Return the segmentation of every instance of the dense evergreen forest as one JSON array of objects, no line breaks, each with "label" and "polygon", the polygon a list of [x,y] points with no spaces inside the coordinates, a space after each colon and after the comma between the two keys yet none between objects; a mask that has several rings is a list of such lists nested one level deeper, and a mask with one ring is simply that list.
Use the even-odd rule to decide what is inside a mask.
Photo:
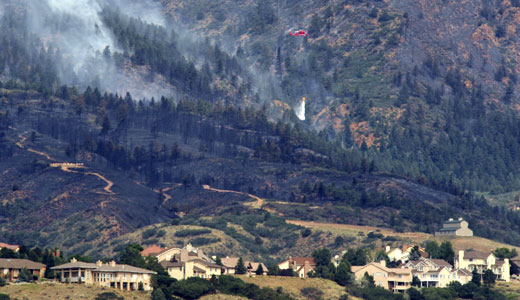
[{"label": "dense evergreen forest", "polygon": [[[131,94],[120,95],[103,90],[95,84],[64,85],[62,75],[74,73],[63,68],[63,56],[58,49],[46,45],[27,30],[24,14],[14,10],[3,15],[1,26],[0,63],[2,74],[0,82],[7,105],[12,90],[23,90],[27,97],[41,97],[48,117],[25,120],[27,105],[18,105],[16,115],[2,115],[2,123],[6,124],[15,119],[44,134],[67,143],[65,153],[72,158],[82,151],[95,153],[106,160],[108,167],[125,171],[142,180],[150,187],[158,187],[165,183],[208,184],[231,189],[245,189],[250,185],[199,174],[177,166],[210,157],[220,157],[323,168],[351,176],[390,174],[447,192],[457,197],[457,204],[431,212],[411,197],[368,190],[354,180],[342,183],[302,182],[291,193],[275,195],[294,202],[332,202],[338,205],[368,209],[385,206],[402,212],[401,216],[390,216],[390,226],[406,228],[406,221],[416,223],[419,230],[432,232],[439,222],[460,210],[469,210],[467,217],[472,218],[471,212],[478,209],[485,217],[503,221],[500,230],[520,227],[520,219],[517,213],[490,206],[483,198],[473,195],[477,191],[500,193],[516,190],[519,184],[520,119],[518,115],[498,104],[494,108],[486,102],[490,92],[474,83],[472,90],[467,87],[465,75],[457,69],[445,73],[434,56],[413,72],[397,72],[389,82],[396,94],[391,106],[402,111],[400,118],[392,120],[374,113],[380,100],[371,98],[370,90],[342,86],[352,76],[368,67],[368,58],[351,55],[338,62],[340,50],[323,42],[318,43],[308,40],[327,32],[332,16],[342,12],[333,7],[313,17],[309,31],[312,37],[300,41],[284,39],[274,53],[265,42],[258,40],[252,45],[228,51],[211,40],[193,41],[183,38],[174,29],[153,25],[124,15],[114,8],[105,7],[100,14],[104,23],[113,34],[121,51],[107,48],[91,62],[108,61],[122,73],[125,66],[146,66],[151,77],[158,73],[180,92],[180,98],[133,99]],[[351,108],[343,133],[326,128],[318,132],[310,121],[300,123],[288,110],[280,120],[271,118],[268,94],[292,99],[308,92],[311,98],[332,96],[342,100]],[[276,19],[272,0],[256,6],[236,33],[269,31]],[[269,92],[258,92],[250,64],[266,72],[274,70],[279,85],[268,80]],[[376,139],[372,145],[356,140],[348,125],[365,121],[374,131]],[[477,221],[472,224],[477,232],[484,236],[497,235],[495,231]],[[384,24],[403,17],[377,10],[376,17]],[[385,48],[375,47],[371,58],[396,47],[394,43],[384,43]],[[504,67],[496,79],[516,78],[510,69]],[[516,233],[499,237],[509,243],[518,243],[520,237]],[[273,191],[249,187],[251,191],[270,198]],[[427,78],[436,83],[429,86],[420,85],[416,78]],[[144,133],[155,141],[144,145],[138,142]],[[181,136],[173,141],[165,140],[164,135]],[[338,109],[342,103],[336,101],[329,109]],[[73,106],[74,114],[60,114]],[[10,149],[2,149],[3,156],[9,157]],[[318,88],[313,88],[317,79],[323,79]],[[387,32],[392,35],[400,33],[398,28]],[[504,103],[512,101],[512,90]]]},{"label": "dense evergreen forest", "polygon": [[[372,147],[355,142],[348,125],[343,134],[328,130],[321,132],[319,137],[339,146],[333,146],[335,155],[344,157],[341,166],[353,170],[359,169],[362,161],[371,164],[371,168],[407,177],[427,185],[457,194],[467,191],[486,191],[499,194],[517,189],[520,183],[518,155],[520,147],[519,119],[516,113],[491,108],[484,103],[489,94],[479,87],[468,90],[463,83],[467,79],[456,69],[443,75],[435,58],[431,58],[413,74],[398,73],[391,82],[399,93],[394,105],[405,112],[397,122],[389,122],[382,116],[372,114],[374,104],[366,91],[358,89],[349,94],[338,92],[348,76],[352,75],[349,68],[364,63],[364,58],[347,57],[342,66],[334,62],[340,51],[323,43],[302,44],[305,49],[295,62],[288,53],[299,50],[294,39],[284,41],[277,54],[271,53],[272,57],[261,58],[262,52],[254,52],[255,47],[266,48],[265,44],[248,49],[238,48],[233,57],[207,39],[203,42],[190,42],[179,37],[174,31],[125,16],[115,9],[106,7],[101,14],[106,26],[112,31],[122,51],[112,51],[107,47],[98,59],[110,60],[120,69],[126,62],[150,67],[150,74],[161,74],[181,92],[183,100],[198,99],[212,103],[223,100],[226,106],[232,104],[240,105],[244,98],[253,99],[257,110],[262,99],[252,89],[254,78],[243,66],[258,60],[278,69],[282,90],[271,84],[271,89],[284,98],[294,98],[299,95],[310,94],[311,81],[317,78],[326,78],[327,82],[317,95],[324,96],[327,90],[339,98],[344,98],[354,109],[346,123],[366,121],[374,130],[377,141]],[[47,48],[27,31],[23,15],[13,12],[4,15],[2,22],[2,46],[0,65],[4,71],[3,88],[19,87],[38,90],[46,95],[66,96],[59,87],[62,57],[59,49]],[[242,24],[251,31],[273,24],[274,10],[267,4],[260,4],[252,14],[250,23]],[[311,25],[310,34],[316,36],[325,32],[332,12],[328,9],[323,15],[316,15]],[[273,159],[293,157],[286,149],[269,149],[272,145],[265,144],[263,153]],[[417,85],[418,76],[444,81],[444,88]],[[295,126],[297,132],[312,130],[309,122]],[[98,90],[95,99],[87,95],[88,104],[98,105],[101,98]],[[136,122],[132,113],[136,105],[127,101],[130,122]],[[516,77],[504,67],[500,76]],[[164,118],[168,113],[168,106],[160,105]],[[263,119],[271,119],[264,105]],[[373,49],[380,52],[396,45],[388,44],[385,49]],[[243,114],[252,108],[242,107]],[[285,121],[297,122],[292,116]]]}]

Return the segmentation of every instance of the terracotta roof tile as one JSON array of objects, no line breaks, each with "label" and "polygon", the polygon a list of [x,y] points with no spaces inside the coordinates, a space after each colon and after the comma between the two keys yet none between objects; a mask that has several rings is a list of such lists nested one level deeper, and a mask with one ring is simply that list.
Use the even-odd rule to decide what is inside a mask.
[{"label": "terracotta roof tile", "polygon": [[154,254],[158,254],[166,250],[166,248],[163,248],[157,245],[153,245],[147,248],[142,251],[141,250],[141,255],[144,256],[149,256]]}]

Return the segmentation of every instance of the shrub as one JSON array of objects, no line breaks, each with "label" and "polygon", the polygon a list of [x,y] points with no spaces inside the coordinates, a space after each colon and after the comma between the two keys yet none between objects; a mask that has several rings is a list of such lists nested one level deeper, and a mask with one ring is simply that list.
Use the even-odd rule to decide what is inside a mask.
[{"label": "shrub", "polygon": [[196,247],[197,247],[214,243],[220,242],[220,238],[212,238],[198,237],[192,240],[191,239],[191,244]]},{"label": "shrub", "polygon": [[98,294],[95,300],[124,300],[124,297],[122,297],[117,294],[113,292],[105,292]]},{"label": "shrub", "polygon": [[151,237],[156,235],[157,234],[157,230],[154,228],[146,230],[142,233],[142,239],[147,239]]},{"label": "shrub", "polygon": [[210,294],[215,292],[215,288],[210,281],[201,278],[193,277],[185,280],[175,282],[171,285],[171,289],[174,295],[181,297],[188,300],[194,300],[199,298],[205,295]]},{"label": "shrub", "polygon": [[176,232],[175,231],[175,236],[178,237],[182,237],[195,236],[200,235],[207,234],[211,233],[211,230],[207,229],[186,229],[184,230],[180,230]]},{"label": "shrub", "polygon": [[307,287],[300,290],[301,294],[308,299],[313,300],[319,300],[323,299],[323,293],[320,289],[313,287]]}]

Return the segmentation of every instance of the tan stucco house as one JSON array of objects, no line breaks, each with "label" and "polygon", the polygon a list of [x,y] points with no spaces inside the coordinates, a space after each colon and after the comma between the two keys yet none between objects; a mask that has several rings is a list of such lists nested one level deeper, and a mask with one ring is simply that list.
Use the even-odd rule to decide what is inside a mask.
[{"label": "tan stucco house", "polygon": [[365,273],[373,277],[375,285],[385,288],[394,292],[403,292],[410,288],[413,277],[412,270],[404,268],[387,268],[384,260],[379,263],[373,262],[363,266],[352,266],[351,269],[355,276],[356,280],[360,280],[364,277]]},{"label": "tan stucco house", "polygon": [[195,248],[189,243],[186,247],[181,249],[175,248],[168,249],[156,255],[160,263],[167,271],[171,277],[180,280],[186,279],[191,277],[210,278],[214,275],[217,276],[224,274],[225,270],[224,266],[217,265],[212,259],[205,255],[201,249]]},{"label": "tan stucco house", "polygon": [[[235,274],[236,265],[238,264],[239,258],[237,257],[227,257],[221,259],[224,270],[223,274],[228,274],[230,275]],[[244,261],[244,266],[246,267],[247,273],[248,275],[252,276],[256,275],[256,271],[260,265],[262,265],[263,273],[263,275],[267,275],[268,271],[269,271],[265,264],[258,262],[248,261]]]},{"label": "tan stucco house", "polygon": [[4,278],[10,282],[14,282],[17,280],[22,269],[25,269],[34,277],[41,279],[44,275],[46,268],[47,267],[43,264],[25,259],[20,259],[0,258],[0,276]]},{"label": "tan stucco house", "polygon": [[114,261],[105,264],[100,261],[96,263],[90,263],[80,262],[73,258],[70,263],[64,264],[50,268],[55,271],[59,281],[70,283],[82,283],[90,285],[95,285],[123,290],[138,290],[140,283],[145,291],[152,290],[151,279],[153,274],[156,274],[156,272],[123,264],[118,264]]}]

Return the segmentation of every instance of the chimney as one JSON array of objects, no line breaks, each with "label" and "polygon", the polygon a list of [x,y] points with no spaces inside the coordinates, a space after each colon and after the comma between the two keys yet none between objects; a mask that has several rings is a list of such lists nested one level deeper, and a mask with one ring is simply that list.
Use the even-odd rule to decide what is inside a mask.
[{"label": "chimney", "polygon": [[99,259],[96,263],[97,266],[100,267],[102,266],[102,261],[100,260]]},{"label": "chimney", "polygon": [[304,263],[304,273],[305,273],[304,277],[307,277],[307,273],[310,272],[311,269],[310,262],[306,260]]},{"label": "chimney", "polygon": [[77,261],[78,260],[74,257],[73,257],[70,262],[72,263],[76,263]]},{"label": "chimney", "polygon": [[180,254],[180,262],[184,262],[188,261],[188,253],[189,253],[187,249],[181,249]]},{"label": "chimney", "polygon": [[193,248],[192,244],[190,243],[188,243],[185,248],[188,252],[191,252]]},{"label": "chimney", "polygon": [[385,252],[388,252],[386,253],[390,252],[391,248],[390,245],[387,245],[385,248]]},{"label": "chimney", "polygon": [[459,250],[458,253],[458,260],[462,261],[464,258],[464,250]]},{"label": "chimney", "polygon": [[381,260],[380,262],[380,266],[381,265],[384,267],[386,267],[386,261],[385,260]]},{"label": "chimney", "polygon": [[197,253],[197,257],[201,259],[202,259],[204,254],[203,251],[204,250],[198,249]]},{"label": "chimney", "polygon": [[113,261],[110,261],[110,265],[111,267],[115,267],[116,265],[116,264],[115,260],[111,260]]}]

